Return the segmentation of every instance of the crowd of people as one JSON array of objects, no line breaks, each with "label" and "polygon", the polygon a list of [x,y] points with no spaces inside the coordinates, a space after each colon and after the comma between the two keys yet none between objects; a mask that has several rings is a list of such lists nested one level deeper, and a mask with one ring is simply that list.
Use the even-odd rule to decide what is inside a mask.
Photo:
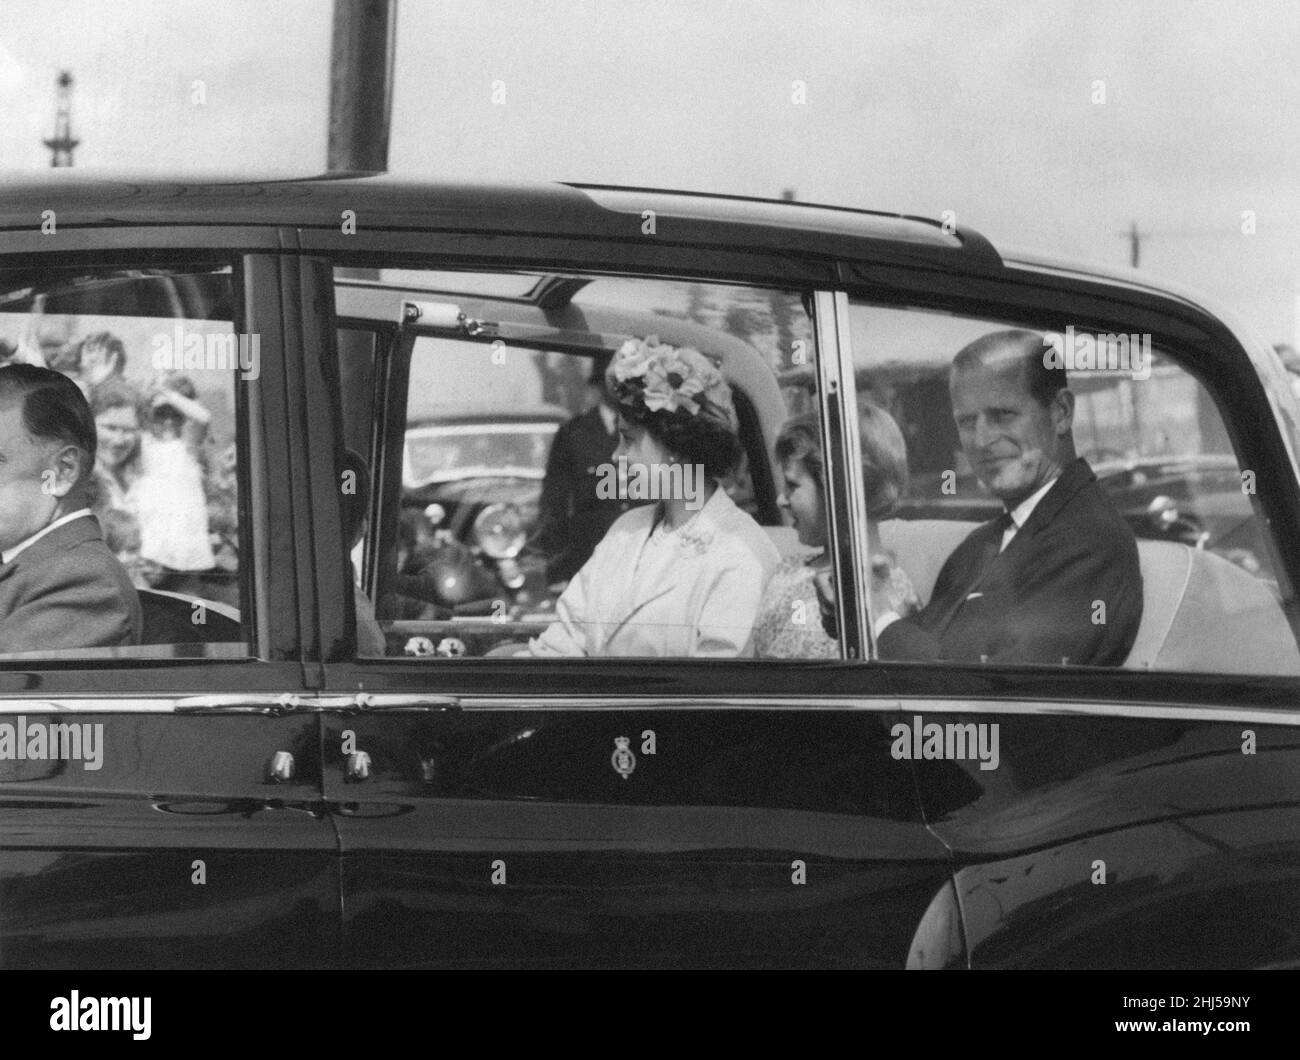
[{"label": "crowd of people", "polygon": [[[1003,504],[1003,515],[976,528],[949,556],[924,607],[905,572],[881,546],[878,527],[907,489],[907,453],[902,433],[886,411],[864,404],[859,425],[869,539],[874,631],[880,658],[1119,666],[1134,644],[1142,612],[1142,582],[1134,534],[1073,447],[1073,400],[1065,370],[1046,364],[1041,336],[1022,330],[986,335],[958,352],[948,378],[955,422],[963,450],[980,480]],[[768,534],[720,488],[742,459],[737,420],[729,388],[714,364],[697,351],[663,345],[652,340],[626,342],[606,369],[605,390],[618,435],[611,458],[678,473],[688,465],[703,466],[706,484],[702,506],[675,496],[620,512],[590,506],[580,533],[552,533],[572,544],[598,527],[598,539],[556,602],[556,620],[526,647],[533,656],[613,656],[835,658],[840,654],[828,545],[821,434],[814,416],[797,416],[783,426],[775,448],[782,474],[782,502],[811,558],[782,560]],[[590,415],[583,428],[596,435],[608,426]]]},{"label": "crowd of people", "polygon": [[72,381],[88,402],[97,437],[96,458],[86,488],[87,504],[100,523],[105,542],[138,588],[205,589],[196,594],[220,598],[230,595],[215,587],[238,569],[236,455],[233,443],[216,452],[210,437],[211,412],[202,403],[192,379],[180,373],[158,373],[141,385],[127,376],[128,353],[120,337],[102,330],[75,341],[30,341],[0,350],[5,362],[35,364],[55,371]]}]

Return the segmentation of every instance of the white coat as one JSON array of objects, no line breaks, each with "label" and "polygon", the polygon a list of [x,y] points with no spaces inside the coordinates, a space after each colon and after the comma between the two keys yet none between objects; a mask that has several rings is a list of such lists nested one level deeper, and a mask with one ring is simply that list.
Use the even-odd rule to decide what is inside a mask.
[{"label": "white coat", "polygon": [[639,506],[618,518],[556,603],[557,620],[529,643],[529,653],[536,656],[728,657],[753,655],[752,631],[768,578],[779,564],[779,552],[763,529],[719,487],[694,517],[674,532],[651,531],[660,505]]}]

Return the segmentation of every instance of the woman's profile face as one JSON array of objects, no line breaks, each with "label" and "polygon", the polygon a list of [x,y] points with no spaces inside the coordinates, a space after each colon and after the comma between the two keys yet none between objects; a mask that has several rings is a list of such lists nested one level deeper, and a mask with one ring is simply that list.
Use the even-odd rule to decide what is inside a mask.
[{"label": "woman's profile face", "polygon": [[622,457],[626,458],[629,468],[639,464],[651,469],[674,463],[674,459],[665,446],[644,427],[629,422],[621,413],[618,418],[619,443],[614,453],[615,461]]},{"label": "woman's profile face", "polygon": [[117,470],[134,455],[139,444],[140,426],[136,411],[130,407],[120,406],[102,411],[95,419],[97,434],[97,459],[111,470]]},{"label": "woman's profile face", "polygon": [[790,458],[782,463],[783,487],[779,505],[789,512],[800,542],[809,547],[822,548],[826,546],[825,513],[820,484],[807,470],[799,458]]}]

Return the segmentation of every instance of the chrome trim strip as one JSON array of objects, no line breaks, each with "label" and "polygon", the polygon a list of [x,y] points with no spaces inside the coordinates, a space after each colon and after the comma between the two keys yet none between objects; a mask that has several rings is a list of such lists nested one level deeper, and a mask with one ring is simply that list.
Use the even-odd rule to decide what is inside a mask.
[{"label": "chrome trim strip", "polygon": [[28,713],[207,713],[329,713],[366,714],[371,707],[378,711],[421,710],[583,712],[645,710],[740,711],[824,710],[898,714],[1063,716],[1275,725],[1300,728],[1300,711],[1187,704],[1098,703],[1031,700],[968,700],[798,696],[706,697],[622,696],[538,696],[533,702],[505,696],[456,696],[363,693],[359,696],[342,695],[318,697],[255,694],[197,697],[147,697],[115,702],[96,699],[0,698],[0,716]]},{"label": "chrome trim strip", "polygon": [[688,696],[671,702],[664,697],[547,697],[532,704],[522,704],[518,697],[477,696],[461,699],[462,711],[493,710],[559,710],[582,711],[648,709],[661,710],[822,710],[909,714],[979,714],[1073,716],[1266,724],[1300,727],[1300,711],[1179,704],[1093,703],[1089,702],[918,699],[909,700],[803,696],[696,699]]}]

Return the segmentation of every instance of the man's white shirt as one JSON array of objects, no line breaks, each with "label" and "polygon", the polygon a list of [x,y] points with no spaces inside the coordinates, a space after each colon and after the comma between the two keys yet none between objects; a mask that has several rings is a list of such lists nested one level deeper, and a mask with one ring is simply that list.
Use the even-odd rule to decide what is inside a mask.
[{"label": "man's white shirt", "polygon": [[79,517],[92,515],[90,508],[84,508],[67,514],[55,520],[11,549],[0,553],[0,563],[8,564],[22,552],[41,538],[61,526]]},{"label": "man's white shirt", "polygon": [[1011,525],[1004,531],[999,553],[1004,550],[1030,516],[1037,505],[1060,477],[1060,471],[1054,477],[1010,511]]},{"label": "man's white shirt", "polygon": [[[1009,512],[1011,524],[1004,532],[999,549],[999,555],[1004,550],[1028,519],[1037,505],[1060,477],[1060,472]],[[891,609],[876,617],[873,628],[877,639],[888,626],[901,619],[899,614]]]}]

